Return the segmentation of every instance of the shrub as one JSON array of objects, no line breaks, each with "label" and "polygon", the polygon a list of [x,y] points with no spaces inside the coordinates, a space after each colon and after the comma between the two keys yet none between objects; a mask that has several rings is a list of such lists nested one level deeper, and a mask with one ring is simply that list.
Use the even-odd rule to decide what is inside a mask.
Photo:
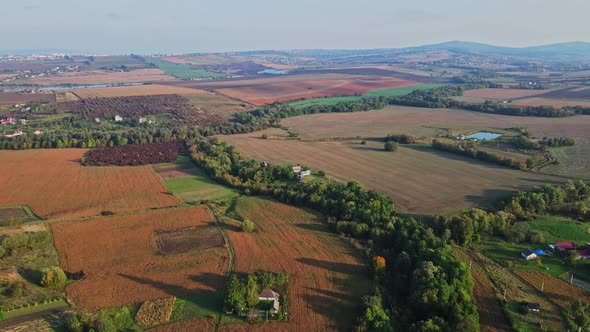
[{"label": "shrub", "polygon": [[268,135],[266,134],[262,134],[261,138],[264,139],[268,139]]},{"label": "shrub", "polygon": [[256,228],[256,226],[254,222],[248,219],[244,219],[244,220],[241,225],[242,232],[243,231],[247,233],[251,233],[255,232]]},{"label": "shrub", "polygon": [[60,288],[64,286],[67,281],[67,277],[62,269],[56,266],[54,267],[47,268],[42,271],[42,278],[40,283],[42,287],[49,288]]},{"label": "shrub", "polygon": [[399,145],[397,143],[390,141],[389,141],[384,144],[384,150],[390,152],[396,151],[398,149]]}]

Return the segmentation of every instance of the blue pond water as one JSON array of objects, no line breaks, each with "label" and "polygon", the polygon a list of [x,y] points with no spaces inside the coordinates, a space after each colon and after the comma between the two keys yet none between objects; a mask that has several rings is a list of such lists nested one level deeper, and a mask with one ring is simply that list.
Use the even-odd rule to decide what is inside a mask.
[{"label": "blue pond water", "polygon": [[258,74],[263,74],[280,75],[287,74],[288,72],[287,70],[269,69],[264,69],[266,70],[259,71]]},{"label": "blue pond water", "polygon": [[495,133],[489,132],[478,132],[471,135],[467,136],[468,139],[472,139],[472,138],[480,140],[492,140],[502,136],[502,134]]}]

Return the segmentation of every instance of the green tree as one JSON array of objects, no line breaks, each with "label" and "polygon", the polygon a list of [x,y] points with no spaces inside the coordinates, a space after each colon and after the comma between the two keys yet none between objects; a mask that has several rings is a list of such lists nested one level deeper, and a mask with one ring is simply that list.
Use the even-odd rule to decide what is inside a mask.
[{"label": "green tree", "polygon": [[566,256],[566,260],[569,265],[574,266],[577,264],[580,257],[580,254],[574,250],[569,250],[571,251],[568,251]]},{"label": "green tree", "polygon": [[241,230],[247,233],[251,233],[255,232],[256,228],[256,226],[254,222],[246,218],[245,218],[243,222],[241,224]]},{"label": "green tree", "polygon": [[56,267],[45,268],[42,272],[42,276],[40,284],[46,288],[60,288],[64,286],[67,281],[67,278],[63,270],[59,267],[55,266]]},{"label": "green tree", "polygon": [[567,311],[567,321],[570,328],[574,331],[579,331],[577,332],[586,331],[590,331],[590,316],[589,318],[590,310],[590,305],[579,300],[576,300]]},{"label": "green tree", "polygon": [[245,289],[243,284],[239,280],[235,274],[232,274],[228,281],[228,286],[226,298],[225,303],[226,308],[230,308],[236,312],[236,313],[240,313],[245,307]]},{"label": "green tree", "polygon": [[389,141],[384,144],[384,149],[385,151],[392,152],[397,150],[399,146],[398,144],[392,141]]},{"label": "green tree", "polygon": [[249,275],[247,279],[246,285],[245,298],[247,305],[251,308],[255,307],[258,304],[259,300],[259,293],[260,291],[258,285],[257,279],[255,275]]}]

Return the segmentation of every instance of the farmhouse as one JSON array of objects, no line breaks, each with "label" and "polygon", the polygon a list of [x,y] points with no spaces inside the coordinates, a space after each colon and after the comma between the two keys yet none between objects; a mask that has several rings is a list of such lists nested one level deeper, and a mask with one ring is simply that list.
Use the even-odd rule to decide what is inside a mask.
[{"label": "farmhouse", "polygon": [[530,249],[526,249],[521,252],[521,256],[527,260],[531,260],[537,258],[537,255]]},{"label": "farmhouse", "polygon": [[139,118],[139,123],[142,124],[148,121],[147,118],[143,117],[141,118]]},{"label": "farmhouse", "polygon": [[279,294],[270,289],[263,289],[259,294],[259,300],[262,301],[271,301],[275,300],[278,301],[279,299]]},{"label": "farmhouse", "polygon": [[12,133],[7,133],[3,135],[6,137],[13,137],[22,135],[23,133],[22,131],[17,129],[17,130]]},{"label": "farmhouse", "polygon": [[295,166],[293,166],[291,167],[291,171],[294,173],[300,173],[302,169],[303,168],[299,165]]},{"label": "farmhouse", "polygon": [[0,123],[3,124],[15,124],[16,122],[16,118],[10,116],[4,119],[0,119]]},{"label": "farmhouse", "polygon": [[121,116],[117,115],[114,117],[116,123],[117,122],[123,121],[123,118]]},{"label": "farmhouse", "polygon": [[97,124],[98,122],[99,124],[100,120],[99,118],[95,118],[94,120]]}]

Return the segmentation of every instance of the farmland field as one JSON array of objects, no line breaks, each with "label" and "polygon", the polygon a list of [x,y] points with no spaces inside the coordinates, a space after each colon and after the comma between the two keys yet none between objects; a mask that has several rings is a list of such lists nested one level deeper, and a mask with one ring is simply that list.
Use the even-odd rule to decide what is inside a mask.
[{"label": "farmland field", "polygon": [[440,86],[436,84],[425,84],[421,85],[414,85],[384,89],[369,90],[362,96],[347,96],[337,97],[317,98],[298,101],[289,104],[296,107],[305,107],[313,105],[334,105],[342,102],[355,101],[360,99],[363,97],[377,97],[381,96],[388,97],[397,97],[405,95],[417,90],[428,90]]},{"label": "farmland field", "polygon": [[533,98],[528,98],[516,100],[512,102],[512,104],[522,106],[552,106],[558,108],[569,106],[575,106],[590,107],[590,100],[582,101],[571,100],[563,99],[553,99],[541,97],[535,97]]},{"label": "farmland field", "polygon": [[266,77],[250,79],[238,79],[214,81],[181,81],[165,83],[172,85],[208,90],[213,90],[234,98],[256,105],[268,104],[277,101],[295,100],[305,98],[362,94],[370,90],[403,86],[416,84],[416,82],[398,79],[390,77],[337,74],[304,74],[300,75],[289,75],[277,77]]},{"label": "farmland field", "polygon": [[584,223],[564,217],[556,216],[541,216],[529,221],[517,225],[518,229],[524,232],[530,229],[542,233],[546,242],[548,243],[561,242],[572,242],[582,244],[590,241],[589,224]]},{"label": "farmland field", "polygon": [[540,290],[543,285],[543,292],[554,302],[563,309],[567,311],[573,302],[580,300],[586,303],[590,302],[590,293],[582,288],[573,285],[565,281],[545,274],[546,273],[531,271],[515,271],[518,275],[539,290]]},{"label": "farmland field", "polygon": [[126,72],[117,72],[101,70],[65,73],[54,76],[38,77],[31,79],[23,80],[24,83],[35,84],[47,86],[70,84],[108,84],[121,83],[144,82],[166,81],[173,80],[174,77],[166,75],[161,69],[137,69]]},{"label": "farmland field", "polygon": [[166,184],[171,192],[185,202],[192,202],[204,200],[224,200],[235,197],[238,195],[236,190],[223,186],[212,180],[191,162],[189,157],[183,156],[179,156],[175,163],[169,163],[152,165],[153,168]]},{"label": "farmland field", "polygon": [[55,102],[56,98],[55,94],[51,93],[29,93],[7,92],[0,92],[0,104],[8,104],[8,105],[25,103],[36,102]]},{"label": "farmland field", "polygon": [[178,94],[208,94],[208,92],[202,90],[154,84],[145,84],[147,85],[129,86],[120,86],[101,88],[95,88],[77,89],[69,91],[82,99],[93,98],[115,97],[138,96],[155,95]]},{"label": "farmland field", "polygon": [[0,194],[0,206],[28,205],[38,215],[45,218],[79,217],[97,215],[104,211],[125,212],[178,205],[179,203],[173,196],[166,194],[167,188],[148,166],[130,167],[82,167],[78,161],[86,151],[82,149],[0,151],[0,187],[13,190],[3,190]]},{"label": "farmland field", "polygon": [[244,157],[281,164],[288,163],[301,163],[315,170],[324,170],[330,175],[342,181],[354,180],[371,189],[376,190],[391,197],[398,208],[408,212],[419,213],[441,212],[460,209],[475,205],[484,205],[521,190],[529,189],[542,183],[561,183],[565,180],[553,177],[514,170],[435,150],[425,146],[414,146],[402,147],[394,153],[383,152],[383,143],[370,142],[366,145],[361,145],[358,141],[336,142],[302,142],[294,140],[262,140],[256,133],[243,135],[221,136],[222,139],[237,147]]},{"label": "farmland field", "polygon": [[271,201],[258,198],[245,198],[238,201],[237,210],[239,214],[252,220],[256,224],[257,232],[250,234],[238,231],[233,224],[228,224],[226,228],[235,253],[235,264],[234,271],[238,273],[252,273],[259,269],[274,272],[278,272],[284,269],[289,272],[289,321],[256,325],[222,326],[221,331],[320,331],[343,330],[353,327],[362,305],[361,298],[369,292],[369,270],[360,260],[351,245],[329,231],[326,225],[321,224],[319,216],[302,209]]},{"label": "farmland field", "polygon": [[210,71],[206,69],[202,68],[196,68],[186,64],[175,63],[166,61],[158,58],[146,58],[146,63],[152,63],[168,75],[176,77],[180,79],[207,78],[220,78],[227,77],[226,74]]},{"label": "farmland field", "polygon": [[175,252],[165,255],[158,254],[158,233],[177,231],[192,227],[213,229],[197,233],[197,241],[210,241],[212,236],[219,232],[212,217],[207,208],[202,207],[169,209],[121,216],[113,216],[83,221],[66,221],[51,224],[59,257],[61,267],[68,272],[84,272],[84,278],[68,285],[66,291],[69,301],[81,308],[88,309],[120,306],[174,296],[180,300],[195,296],[204,299],[200,302],[194,300],[193,305],[201,306],[204,312],[215,312],[221,303],[209,302],[223,286],[228,265],[228,254],[225,247],[214,247],[203,250],[187,252]]},{"label": "farmland field", "polygon": [[481,89],[468,90],[463,93],[463,97],[485,99],[489,99],[508,100],[540,95],[548,92],[552,90],[541,90],[519,89],[512,89],[490,88],[485,88]]}]

